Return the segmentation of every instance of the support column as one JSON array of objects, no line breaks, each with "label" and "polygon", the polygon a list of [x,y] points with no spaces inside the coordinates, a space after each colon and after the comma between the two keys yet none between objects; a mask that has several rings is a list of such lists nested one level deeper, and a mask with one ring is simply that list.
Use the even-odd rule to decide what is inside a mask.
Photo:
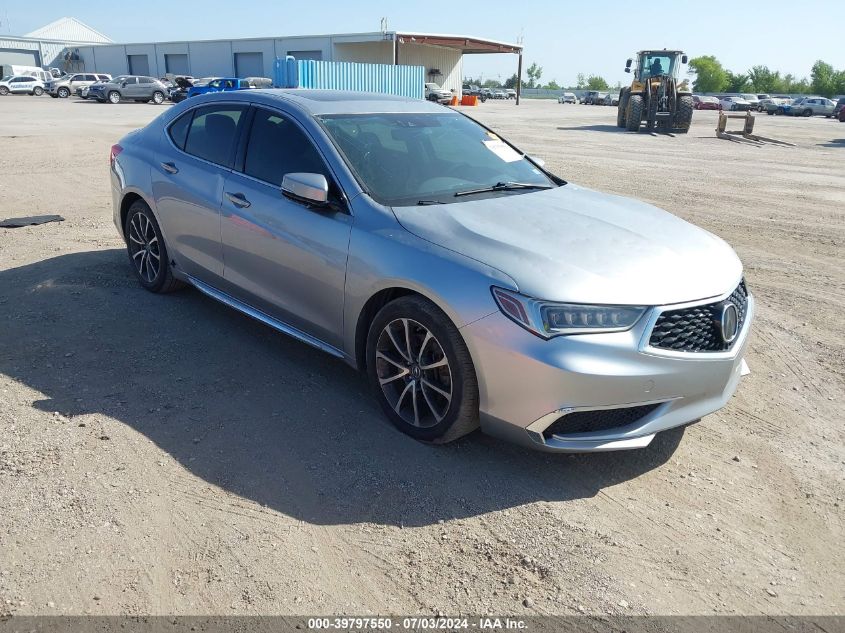
[{"label": "support column", "polygon": [[521,51],[518,55],[518,70],[517,74],[516,95],[516,105],[520,105],[521,89],[522,79],[522,75],[523,55]]}]

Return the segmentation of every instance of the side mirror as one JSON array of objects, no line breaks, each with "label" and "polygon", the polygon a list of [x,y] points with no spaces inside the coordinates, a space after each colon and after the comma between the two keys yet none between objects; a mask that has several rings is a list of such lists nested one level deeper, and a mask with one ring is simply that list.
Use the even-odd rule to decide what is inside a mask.
[{"label": "side mirror", "polygon": [[120,85],[125,88],[127,86],[127,82],[126,81],[122,81]]},{"label": "side mirror", "polygon": [[631,65],[632,66],[633,61],[630,57],[626,62],[626,69],[630,69]]},{"label": "side mirror", "polygon": [[282,193],[287,196],[297,200],[318,205],[325,205],[328,201],[328,192],[329,188],[328,183],[324,175],[315,173],[288,173],[283,176],[281,187]]},{"label": "side mirror", "polygon": [[627,67],[624,69],[626,73],[630,73],[631,72],[631,68],[629,67]]},{"label": "side mirror", "polygon": [[683,56],[682,54],[682,62],[683,64],[687,64],[688,62],[688,57],[685,53]]}]

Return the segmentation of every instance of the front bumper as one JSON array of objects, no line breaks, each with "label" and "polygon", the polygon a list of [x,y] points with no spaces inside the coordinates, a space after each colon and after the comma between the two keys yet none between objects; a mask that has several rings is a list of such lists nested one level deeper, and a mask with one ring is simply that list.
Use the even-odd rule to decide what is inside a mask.
[{"label": "front bumper", "polygon": [[[734,393],[742,375],[748,372],[743,356],[747,345],[755,308],[753,296],[749,294],[745,321],[731,349],[724,352],[676,352],[652,348],[647,342],[659,311],[677,306],[654,308],[627,332],[566,336],[543,340],[524,330],[498,312],[462,328],[478,374],[482,431],[540,450],[564,452],[610,451],[647,446],[657,432],[688,424],[723,407]],[[559,418],[572,412],[611,409],[655,404],[659,405],[643,417],[629,424],[599,431],[550,436],[547,431]],[[713,303],[721,298],[710,298],[693,304]]]}]

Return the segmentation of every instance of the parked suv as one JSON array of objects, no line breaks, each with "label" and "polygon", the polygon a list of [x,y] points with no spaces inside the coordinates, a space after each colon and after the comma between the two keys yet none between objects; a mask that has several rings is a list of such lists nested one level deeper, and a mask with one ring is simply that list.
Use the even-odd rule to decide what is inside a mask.
[{"label": "parked suv", "polygon": [[807,117],[823,115],[829,118],[833,116],[834,111],[836,104],[832,100],[821,97],[808,97],[797,103],[792,104],[785,112],[790,115]]},{"label": "parked suv", "polygon": [[79,95],[82,88],[97,82],[107,82],[111,79],[111,75],[99,73],[76,73],[52,80],[46,83],[45,88],[52,98],[66,98],[73,94]]},{"label": "parked suv", "polygon": [[17,94],[26,94],[38,96],[44,94],[44,85],[42,81],[32,76],[8,76],[0,79],[0,95]]},{"label": "parked suv", "polygon": [[586,93],[582,103],[589,105],[603,105],[608,92],[597,91],[591,90]]},{"label": "parked suv", "polygon": [[94,98],[101,102],[108,102],[116,104],[123,100],[130,100],[138,102],[147,102],[152,101],[157,104],[164,103],[167,90],[161,82],[153,77],[143,76],[124,75],[115,78],[108,82],[96,83],[89,86],[88,98]]}]

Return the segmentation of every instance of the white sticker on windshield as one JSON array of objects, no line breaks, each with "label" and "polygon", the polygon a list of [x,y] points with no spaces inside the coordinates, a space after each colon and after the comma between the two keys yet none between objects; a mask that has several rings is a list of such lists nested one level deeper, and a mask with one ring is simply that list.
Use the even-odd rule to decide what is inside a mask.
[{"label": "white sticker on windshield", "polygon": [[511,147],[502,141],[500,140],[489,140],[482,143],[492,152],[505,162],[514,162],[522,159],[522,156]]}]

